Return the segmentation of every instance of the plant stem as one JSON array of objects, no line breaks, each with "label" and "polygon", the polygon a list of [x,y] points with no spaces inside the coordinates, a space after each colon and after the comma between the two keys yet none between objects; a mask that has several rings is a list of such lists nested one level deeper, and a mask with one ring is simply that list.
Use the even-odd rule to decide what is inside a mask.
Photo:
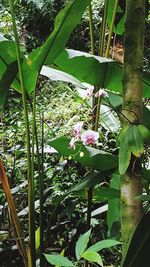
[{"label": "plant stem", "polygon": [[104,11],[102,23],[101,30],[100,38],[99,43],[100,43],[99,46],[99,55],[102,56],[103,56],[103,55],[105,40],[106,25],[107,23],[106,24],[107,18],[108,4],[108,0],[105,0],[104,5]]},{"label": "plant stem", "polygon": [[115,3],[113,13],[111,24],[109,31],[109,33],[107,45],[105,56],[106,57],[110,56],[109,55],[109,51],[110,49],[111,39],[112,35],[115,21],[117,11],[119,0],[116,0]]},{"label": "plant stem", "polygon": [[17,236],[17,242],[19,250],[20,251],[24,261],[25,267],[28,267],[28,262],[26,250],[24,240],[22,231],[19,219],[18,218],[17,213],[14,202],[9,185],[8,180],[3,164],[2,160],[0,160],[0,178],[6,197],[10,211],[10,213],[12,220],[13,226]]},{"label": "plant stem", "polygon": [[22,96],[23,106],[25,118],[26,134],[27,157],[27,168],[28,188],[28,198],[29,218],[29,240],[28,267],[35,267],[34,254],[34,250],[35,246],[34,239],[35,232],[33,232],[32,221],[32,214],[33,210],[32,209],[33,205],[32,200],[33,202],[32,196],[33,192],[32,187],[32,179],[31,160],[30,141],[30,136],[29,123],[27,105],[26,92],[23,74],[22,65],[21,54],[19,45],[19,41],[16,24],[15,19],[14,5],[13,0],[9,0],[13,26],[13,30],[15,39],[17,56],[18,62],[19,74],[21,86]]},{"label": "plant stem", "polygon": [[43,195],[44,185],[43,181],[44,173],[44,114],[42,111],[42,142],[41,147],[42,145],[41,160],[41,174],[39,178],[40,178],[39,183],[39,191],[40,207],[40,219],[39,217],[40,223],[40,266],[43,266],[43,245],[44,239],[43,241],[44,235],[43,218]]},{"label": "plant stem", "polygon": [[93,22],[92,11],[92,7],[90,3],[89,8],[89,20],[90,34],[90,38],[91,48],[91,52],[94,56],[95,53],[94,40],[94,29]]}]

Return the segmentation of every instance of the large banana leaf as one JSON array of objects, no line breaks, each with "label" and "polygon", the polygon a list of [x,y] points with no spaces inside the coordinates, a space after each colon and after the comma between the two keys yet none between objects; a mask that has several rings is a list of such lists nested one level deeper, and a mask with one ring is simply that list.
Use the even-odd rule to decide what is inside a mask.
[{"label": "large banana leaf", "polygon": [[36,49],[32,52],[30,54],[25,63],[24,61],[23,68],[26,77],[25,82],[26,89],[30,94],[35,89],[38,76],[43,65],[44,64],[48,64],[48,65],[52,64],[54,60],[64,48],[68,40],[70,35],[74,29],[80,21],[82,17],[83,13],[88,5],[90,4],[91,0],[74,0],[66,5],[65,8],[60,11],[56,18],[55,23],[54,29],[46,41],[41,47]]},{"label": "large banana leaf", "polygon": [[[122,93],[122,66],[121,64],[110,59],[105,58],[91,55],[91,54],[75,50],[69,49],[68,49],[59,54],[59,55],[55,60],[55,64],[62,70],[72,75],[82,82],[85,82],[96,86],[100,86],[106,88],[110,90],[118,93]],[[148,98],[146,97],[150,97],[150,75],[144,72],[143,83],[143,97]]]},{"label": "large banana leaf", "polygon": [[[44,62],[49,62],[47,63],[52,65],[53,61],[64,48],[68,40],[70,35],[81,19],[84,11],[89,4],[90,4],[91,0],[74,0],[65,6],[60,12],[56,18],[54,30],[50,35],[46,41],[41,47],[34,50],[25,61],[25,58],[22,65],[25,79],[25,86],[28,93],[31,93],[35,89],[38,76]],[[8,41],[8,43],[1,42],[2,50],[0,46],[0,56],[4,53],[7,65],[8,66],[4,66],[4,62],[0,61],[0,86],[1,96],[1,104],[3,104],[5,100],[6,96],[6,91],[13,81],[12,87],[18,91],[21,91],[20,87],[20,83],[18,78],[14,80],[16,73],[16,66],[13,70],[11,65],[8,69],[8,67],[12,62],[16,60],[16,49],[14,44]],[[6,78],[2,79],[2,75],[8,78],[6,83]]]}]

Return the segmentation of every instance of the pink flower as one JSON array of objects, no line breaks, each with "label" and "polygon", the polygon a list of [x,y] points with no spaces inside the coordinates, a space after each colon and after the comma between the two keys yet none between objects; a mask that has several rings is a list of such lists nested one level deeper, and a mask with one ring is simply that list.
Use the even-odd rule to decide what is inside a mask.
[{"label": "pink flower", "polygon": [[98,144],[97,143],[99,137],[99,133],[95,131],[89,130],[85,131],[81,136],[81,140],[82,140],[84,145],[94,144]]},{"label": "pink flower", "polygon": [[73,137],[70,142],[69,145],[69,147],[75,150],[75,145],[76,139],[77,138]]},{"label": "pink flower", "polygon": [[73,135],[78,138],[80,137],[82,128],[83,126],[83,122],[81,122],[83,121],[79,122],[74,126],[73,131]]},{"label": "pink flower", "polygon": [[92,96],[93,94],[93,92],[94,88],[87,88],[83,95],[84,98],[88,98]]},{"label": "pink flower", "polygon": [[108,93],[103,89],[100,89],[97,93],[96,91],[95,97],[102,97],[100,96],[104,97],[108,97]]}]

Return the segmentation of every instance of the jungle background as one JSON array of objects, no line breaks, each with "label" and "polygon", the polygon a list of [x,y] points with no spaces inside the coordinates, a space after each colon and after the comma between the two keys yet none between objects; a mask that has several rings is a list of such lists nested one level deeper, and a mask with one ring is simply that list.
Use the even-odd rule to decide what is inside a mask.
[{"label": "jungle background", "polygon": [[[49,144],[52,138],[58,137],[63,135],[71,137],[74,125],[79,121],[84,121],[85,129],[92,127],[92,123],[91,119],[92,109],[82,97],[78,97],[75,86],[69,83],[51,80],[45,75],[40,75],[37,87],[37,130],[39,139],[44,138],[44,160],[43,164],[44,190],[44,207],[43,216],[45,235],[44,250],[48,253],[55,252],[65,254],[71,259],[75,259],[75,245],[80,235],[85,232],[87,221],[87,196],[85,192],[85,188],[75,191],[65,197],[63,194],[83,179],[87,173],[87,168],[83,166],[78,162],[74,161],[72,157],[65,157],[57,153]],[[10,88],[4,109],[1,113],[0,118],[0,153],[6,168],[8,178],[11,190],[17,209],[19,219],[24,233],[28,232],[28,203],[26,173],[25,128],[24,118],[21,95]],[[57,14],[65,5],[69,1],[65,0],[36,0],[21,0],[15,1],[16,21],[22,53],[28,53],[42,45],[54,28],[54,22]],[[0,266],[5,267],[24,266],[23,261],[17,249],[15,235],[12,225],[11,218],[3,189],[0,186]],[[112,196],[110,191],[110,198],[104,193],[103,198],[99,196],[98,190],[93,199],[91,224],[92,226],[92,233],[90,241],[91,245],[100,240],[108,238],[114,238],[119,240],[120,234],[120,224],[116,225],[110,232],[107,221],[107,204],[111,199]],[[103,118],[100,128],[101,136],[98,148],[111,153],[116,157],[118,154],[119,148],[116,138],[120,128],[120,122],[116,114],[106,109],[103,113]],[[88,9],[84,14],[81,22],[72,33],[67,44],[67,48],[88,52],[91,51],[89,20]],[[0,38],[4,37],[10,40],[14,40],[9,4],[7,0],[0,0]],[[92,5],[95,45],[95,54],[99,55],[99,47],[100,31],[104,7],[104,1],[98,0],[93,0]],[[150,48],[149,44],[150,36],[150,16],[149,11],[150,3],[146,0],[146,17],[144,51],[144,70],[150,73]],[[123,56],[124,34],[113,33],[109,55],[109,57],[123,63]],[[119,266],[121,257],[121,248],[118,246],[102,250],[101,255],[105,266]],[[34,184],[35,188],[36,224],[37,229],[39,220],[39,187],[38,162],[35,163],[35,179]],[[99,186],[109,187],[110,177],[108,174],[101,182]],[[32,123],[32,95],[28,100],[28,107],[30,110],[29,119]],[[145,152],[145,163],[149,168],[149,146],[147,146]],[[143,100],[144,105],[149,108],[149,97]],[[124,1],[120,1],[120,5],[123,11],[125,8]],[[36,232],[36,245],[38,250],[38,232]],[[116,23],[120,20],[119,15],[116,19]],[[108,34],[108,27],[106,30],[106,39]],[[145,182],[148,188],[150,182]],[[148,207],[149,201],[144,204]],[[94,262],[92,266],[98,266]],[[121,101],[118,95],[118,101]],[[39,145],[41,150],[42,144]],[[115,199],[113,199],[115,205]]]}]

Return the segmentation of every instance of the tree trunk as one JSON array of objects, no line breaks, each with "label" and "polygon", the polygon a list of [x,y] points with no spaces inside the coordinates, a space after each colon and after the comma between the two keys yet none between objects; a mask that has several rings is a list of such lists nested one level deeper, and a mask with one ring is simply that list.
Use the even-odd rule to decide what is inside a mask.
[{"label": "tree trunk", "polygon": [[[145,16],[145,0],[127,0],[127,8],[125,26],[125,35],[124,58],[123,81],[123,105],[122,109],[123,117],[123,125],[130,124],[140,124],[142,121],[142,83],[143,61],[144,34]],[[140,160],[132,156],[130,164],[128,169],[125,175],[123,175],[121,183],[121,194],[122,210],[121,219],[121,230],[123,246],[123,259],[128,247],[131,236],[138,222],[142,215],[142,205],[141,201],[137,200],[135,196],[141,195],[142,191],[142,185],[140,172],[140,168],[141,164]]]}]

